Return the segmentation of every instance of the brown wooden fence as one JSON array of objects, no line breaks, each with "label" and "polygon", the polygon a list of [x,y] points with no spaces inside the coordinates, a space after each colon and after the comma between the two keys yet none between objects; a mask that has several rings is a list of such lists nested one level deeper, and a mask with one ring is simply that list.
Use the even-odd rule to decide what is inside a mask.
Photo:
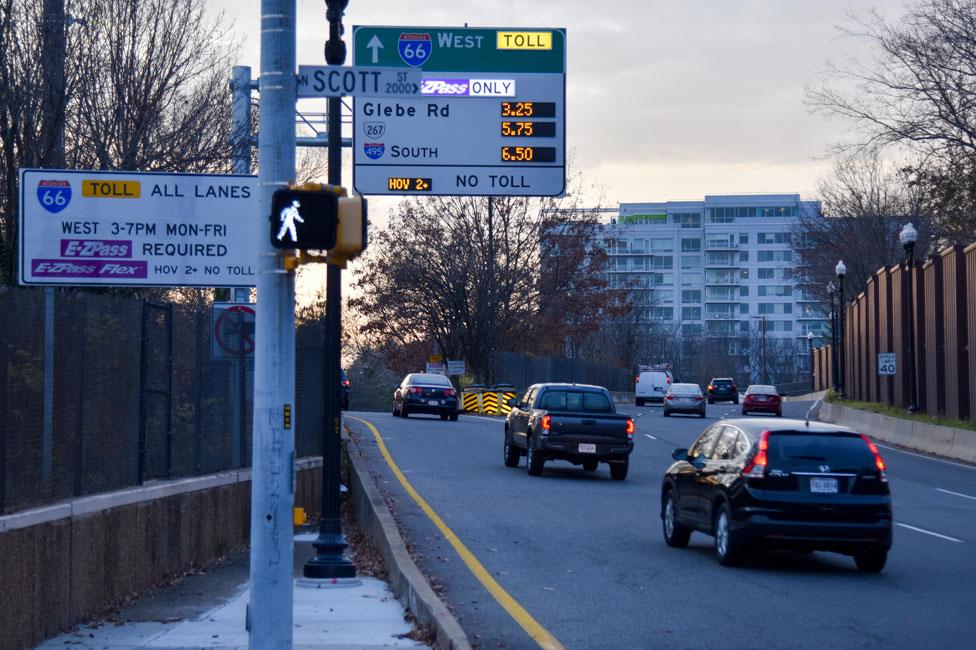
[{"label": "brown wooden fence", "polygon": [[[865,290],[849,300],[845,308],[843,365],[840,382],[846,397],[860,401],[882,402],[894,406],[907,408],[911,400],[909,377],[909,344],[912,339],[915,345],[915,379],[917,390],[916,405],[920,411],[955,419],[976,421],[976,312],[976,246],[976,242],[967,247],[951,246],[917,263],[910,271],[905,264],[881,269],[869,280]],[[830,345],[814,349],[814,389],[823,390],[834,387],[833,364],[839,362]],[[879,375],[878,355],[882,353],[895,353],[896,375]],[[914,307],[914,318],[910,318],[909,305]]]}]

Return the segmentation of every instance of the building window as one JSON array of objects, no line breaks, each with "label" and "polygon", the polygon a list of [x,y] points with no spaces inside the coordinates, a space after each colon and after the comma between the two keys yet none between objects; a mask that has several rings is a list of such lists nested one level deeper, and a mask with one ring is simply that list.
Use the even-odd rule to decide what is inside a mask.
[{"label": "building window", "polygon": [[702,268],[702,259],[700,255],[681,255],[681,266],[682,270],[697,270]]},{"label": "building window", "polygon": [[681,248],[682,252],[700,252],[702,243],[701,239],[696,238],[690,239],[683,238],[681,241]]},{"label": "building window", "polygon": [[748,262],[749,260],[749,251],[745,250],[739,252],[739,261],[742,262]]},{"label": "building window", "polygon": [[739,235],[739,241],[740,245],[748,245],[749,243],[749,234],[747,233],[743,233]]},{"label": "building window", "polygon": [[682,324],[681,331],[683,336],[696,338],[700,337],[702,332],[702,328],[701,324]]},{"label": "building window", "polygon": [[740,286],[740,297],[748,297],[749,295],[749,287],[746,285],[742,285],[744,286]]},{"label": "building window", "polygon": [[681,311],[682,315],[682,320],[701,320],[701,307],[683,307]]},{"label": "building window", "polygon": [[701,304],[701,290],[682,290],[682,303],[688,303]]},{"label": "building window", "polygon": [[773,244],[780,245],[791,245],[791,235],[787,232],[778,232],[774,233],[757,233],[757,243],[761,245],[769,245]]},{"label": "building window", "polygon": [[740,315],[748,315],[749,313],[749,304],[747,303],[740,303],[739,307],[739,311]]},{"label": "building window", "polygon": [[680,224],[680,228],[696,229],[701,227],[701,213],[675,213],[672,215],[673,223]]}]

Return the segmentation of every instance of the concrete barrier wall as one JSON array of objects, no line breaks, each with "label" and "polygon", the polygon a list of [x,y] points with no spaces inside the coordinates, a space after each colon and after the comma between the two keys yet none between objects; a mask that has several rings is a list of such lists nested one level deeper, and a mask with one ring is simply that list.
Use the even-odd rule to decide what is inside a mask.
[{"label": "concrete barrier wall", "polygon": [[965,429],[950,428],[907,419],[896,418],[825,402],[821,404],[818,417],[822,421],[848,426],[879,441],[905,448],[971,463],[976,463],[976,431]]},{"label": "concrete barrier wall", "polygon": [[[154,485],[102,494],[0,517],[0,650],[28,649],[42,641],[115,606],[175,576],[246,545],[249,532],[250,470],[242,470],[159,483]],[[321,459],[300,459],[296,484],[296,505],[315,509],[321,494]]]}]

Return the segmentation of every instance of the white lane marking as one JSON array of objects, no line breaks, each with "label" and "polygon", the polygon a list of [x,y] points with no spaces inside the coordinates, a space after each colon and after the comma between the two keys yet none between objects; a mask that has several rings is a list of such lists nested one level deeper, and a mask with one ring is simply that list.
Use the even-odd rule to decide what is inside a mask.
[{"label": "white lane marking", "polygon": [[645,436],[653,440],[657,440],[658,439],[650,434],[646,434],[645,432]]},{"label": "white lane marking", "polygon": [[958,543],[963,543],[963,540],[952,537],[917,527],[902,523],[896,522],[896,525],[918,532],[930,535],[939,538]]},{"label": "white lane marking", "polygon": [[961,497],[973,500],[976,500],[976,497],[952,491],[939,488],[935,488],[936,490],[944,493]]},{"label": "white lane marking", "polygon": [[888,446],[875,441],[875,444],[879,447],[933,461],[944,463],[958,467],[976,471],[976,466],[956,462],[939,458],[937,458],[894,447]]},{"label": "white lane marking", "polygon": [[504,419],[495,418],[491,418],[482,416],[471,415],[469,416],[462,416],[466,418],[477,419],[492,422],[498,422],[500,423],[504,422]]}]

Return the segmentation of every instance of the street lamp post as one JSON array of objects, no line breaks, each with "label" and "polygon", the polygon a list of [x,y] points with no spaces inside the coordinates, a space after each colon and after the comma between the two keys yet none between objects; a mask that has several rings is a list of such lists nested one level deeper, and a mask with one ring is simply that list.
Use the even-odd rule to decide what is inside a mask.
[{"label": "street lamp post", "polygon": [[846,359],[845,348],[845,316],[846,306],[844,300],[844,278],[846,274],[846,266],[842,260],[839,260],[835,268],[835,272],[839,280],[838,295],[838,325],[839,351],[838,358],[839,362],[838,367],[838,393],[843,398],[845,391],[845,363]]},{"label": "street lamp post", "polygon": [[827,291],[830,304],[831,340],[831,358],[830,379],[831,387],[836,391],[838,383],[837,378],[837,356],[838,352],[837,321],[837,311],[835,302],[836,292],[836,287],[832,280],[827,283]]},{"label": "street lamp post", "polygon": [[810,363],[810,371],[811,393],[815,390],[814,360],[812,347],[812,343],[814,336],[813,331],[807,331],[806,339],[808,343],[808,348]]},{"label": "street lamp post", "polygon": [[911,223],[907,223],[900,232],[899,238],[905,250],[906,256],[906,268],[908,275],[908,326],[907,330],[908,342],[908,355],[909,413],[917,412],[917,392],[915,370],[915,356],[914,295],[914,249],[917,239],[918,233]]},{"label": "street lamp post", "polygon": [[[341,305],[341,269],[331,263],[327,268],[327,297],[324,365],[325,399],[323,434],[322,503],[319,535],[313,544],[317,554],[304,565],[304,577],[318,579],[353,578],[357,575],[355,566],[344,554],[348,545],[342,530],[340,515],[341,504],[339,475],[340,467],[341,406],[340,399],[341,371],[340,367]],[[329,97],[328,102],[328,183],[341,186],[341,102],[339,97]],[[326,0],[329,37],[325,45],[326,64],[337,66],[345,62],[346,48],[342,38],[342,17],[349,0]]]}]

